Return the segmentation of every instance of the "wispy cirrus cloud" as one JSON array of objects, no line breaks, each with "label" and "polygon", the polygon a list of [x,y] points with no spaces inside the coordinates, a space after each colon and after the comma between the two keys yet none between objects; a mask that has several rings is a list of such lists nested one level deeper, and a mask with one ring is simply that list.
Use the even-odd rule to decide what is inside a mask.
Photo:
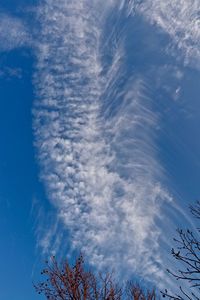
[{"label": "wispy cirrus cloud", "polygon": [[141,1],[133,0],[128,2],[128,9],[129,13],[139,13],[143,15],[147,20],[163,29],[164,31],[172,37],[176,45],[182,50],[184,59],[186,64],[191,64],[199,69],[200,65],[200,23],[199,4],[199,0],[169,0],[165,1],[155,0],[147,0]]},{"label": "wispy cirrus cloud", "polygon": [[[35,103],[34,114],[34,126],[39,158],[42,169],[41,175],[46,185],[51,200],[57,208],[59,216],[70,231],[72,247],[79,248],[89,256],[92,264],[102,267],[110,264],[125,274],[128,266],[131,273],[140,270],[140,274],[147,275],[160,276],[162,272],[158,267],[161,262],[159,251],[159,241],[160,231],[156,223],[163,201],[171,201],[170,197],[160,184],[158,179],[162,174],[162,169],[157,160],[154,128],[157,123],[157,116],[151,108],[149,93],[148,80],[140,76],[136,78],[132,77],[119,88],[119,83],[124,81],[123,76],[123,51],[120,47],[113,52],[113,58],[108,68],[104,70],[102,58],[105,54],[100,49],[102,29],[109,10],[99,10],[98,4],[92,4],[88,1],[49,1],[39,10],[39,17],[42,21],[42,29],[37,48],[38,63],[35,78],[35,85],[38,92],[38,99]],[[45,240],[45,246],[49,241]]]},{"label": "wispy cirrus cloud", "polygon": [[0,51],[8,51],[13,49],[16,48],[29,45],[30,41],[30,37],[28,32],[25,26],[21,20],[20,19],[4,13],[0,13]]}]

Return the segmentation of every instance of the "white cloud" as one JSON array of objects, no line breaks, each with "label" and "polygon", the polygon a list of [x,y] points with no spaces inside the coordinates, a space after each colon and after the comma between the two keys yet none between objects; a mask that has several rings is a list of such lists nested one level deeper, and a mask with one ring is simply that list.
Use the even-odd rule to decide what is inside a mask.
[{"label": "white cloud", "polygon": [[22,77],[23,72],[22,69],[18,68],[3,67],[0,71],[0,79],[1,77],[9,79],[11,78],[14,78],[21,79]]},{"label": "white cloud", "polygon": [[186,64],[191,64],[197,68],[200,68],[200,29],[199,0],[147,0],[141,1],[133,0],[128,3],[128,10],[130,14],[135,13],[141,14],[149,21],[153,24],[156,24],[172,37],[175,43],[183,52],[184,58]]},{"label": "white cloud", "polygon": [[0,51],[8,51],[18,47],[21,47],[26,45],[29,43],[30,39],[29,35],[24,25],[20,19],[4,14],[0,13]]},{"label": "white cloud", "polygon": [[[130,77],[127,83],[123,85],[123,89],[117,87],[123,76],[123,51],[120,47],[114,55],[114,59],[107,72],[103,72],[99,44],[106,11],[100,14],[98,9],[88,1],[84,0],[62,1],[49,1],[40,10],[42,29],[37,47],[38,64],[35,76],[35,83],[38,95],[34,110],[34,125],[36,140],[42,171],[41,175],[46,184],[50,199],[57,206],[60,217],[71,232],[71,239],[73,247],[80,247],[89,257],[91,262],[100,267],[110,264],[123,273],[140,271],[141,275],[149,276],[153,279],[165,274],[157,267],[162,261],[159,251],[160,230],[156,223],[163,201],[172,201],[159,182],[163,175],[162,169],[158,162],[155,138],[155,130],[158,120],[157,115],[152,110],[149,92],[148,80],[140,76],[138,78]],[[48,249],[50,240],[47,234],[47,240],[43,240]]]}]

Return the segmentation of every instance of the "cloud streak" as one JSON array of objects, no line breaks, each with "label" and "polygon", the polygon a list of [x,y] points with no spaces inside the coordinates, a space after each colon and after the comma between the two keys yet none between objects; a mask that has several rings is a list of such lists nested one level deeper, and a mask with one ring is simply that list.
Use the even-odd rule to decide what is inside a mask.
[{"label": "cloud streak", "polygon": [[25,46],[29,45],[30,39],[30,37],[23,23],[19,18],[13,17],[9,15],[1,13],[0,16],[0,42],[1,40],[0,47],[0,51],[9,51],[16,48]]},{"label": "cloud streak", "polygon": [[155,0],[147,0],[141,1],[133,0],[128,3],[128,10],[130,14],[135,13],[139,13],[143,15],[147,20],[163,29],[173,40],[183,53],[183,56],[186,64],[191,64],[199,69],[200,65],[200,25],[199,4],[199,0],[171,0],[165,1]]},{"label": "cloud streak", "polygon": [[[34,127],[39,160],[42,168],[41,176],[45,183],[49,197],[56,207],[60,218],[69,230],[72,248],[79,248],[87,254],[91,263],[101,268],[110,264],[123,274],[136,272],[153,280],[164,276],[159,243],[162,232],[158,225],[158,220],[162,213],[161,208],[163,203],[171,203],[171,198],[163,187],[160,181],[165,175],[157,157],[156,138],[156,128],[159,123],[158,115],[154,111],[149,79],[141,74],[127,74],[124,58],[126,54],[120,43],[110,50],[110,59],[106,60],[105,47],[102,43],[102,36],[106,29],[105,24],[111,13],[111,8],[116,9],[113,2],[107,0],[107,6],[102,6],[102,1],[91,5],[91,1],[53,1],[49,0],[39,9],[38,18],[41,22],[40,39],[36,45],[37,57],[37,71],[34,77],[37,94],[34,109]],[[161,8],[156,0],[154,10],[157,21]],[[172,35],[176,36],[164,21],[159,23]],[[150,18],[147,12],[148,5],[142,5],[139,10]],[[48,235],[44,245],[49,245]]]}]

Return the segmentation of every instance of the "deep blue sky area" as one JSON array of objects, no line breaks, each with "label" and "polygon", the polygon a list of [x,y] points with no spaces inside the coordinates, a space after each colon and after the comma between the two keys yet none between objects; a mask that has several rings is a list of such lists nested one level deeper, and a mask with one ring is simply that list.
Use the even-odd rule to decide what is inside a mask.
[{"label": "deep blue sky area", "polygon": [[[199,49],[198,42],[199,31],[187,20],[188,14],[195,15],[194,6],[188,7],[186,1],[180,0],[182,6],[175,19],[170,0],[116,1],[107,0],[99,6],[99,1],[79,0],[69,1],[1,0],[0,7],[0,195],[0,300],[29,300],[44,299],[35,293],[32,283],[39,279],[44,259],[54,252],[59,258],[71,253],[72,260],[83,248],[95,267],[104,267],[108,263],[119,269],[119,277],[130,275],[145,279],[149,284],[166,280],[165,263],[173,265],[168,257],[175,228],[193,226],[194,220],[188,214],[187,206],[200,198],[200,141],[199,137],[200,119]],[[148,5],[152,7],[153,13],[149,16]],[[146,261],[147,269],[141,259],[141,254]],[[165,13],[169,18],[162,19]],[[171,18],[173,25],[167,23]]]},{"label": "deep blue sky area", "polygon": [[[200,162],[199,153],[200,149],[199,134],[198,130],[200,123],[199,95],[200,91],[199,82],[199,77],[198,72],[189,68],[183,68],[185,75],[181,83],[181,98],[182,104],[173,101],[169,96],[161,90],[159,96],[165,107],[161,106],[164,112],[162,115],[162,120],[163,126],[160,137],[160,150],[162,163],[165,165],[165,169],[168,173],[171,180],[171,184],[180,196],[183,206],[193,203],[198,200],[200,191],[199,179],[200,173]],[[168,96],[170,101],[166,101]],[[166,111],[166,102],[168,107]]]},{"label": "deep blue sky area", "polygon": [[40,2],[36,0],[26,0],[28,1],[21,0],[15,1],[17,0],[3,0],[1,1],[1,5],[0,7],[1,11],[6,11],[6,10],[10,12],[11,14],[15,14],[15,13],[20,11],[22,12],[26,11],[26,9],[30,8],[33,4],[34,6],[36,5]]},{"label": "deep blue sky area", "polygon": [[[26,299],[35,299],[32,283],[33,278],[32,275],[36,257],[34,229],[34,222],[32,212],[33,198],[38,197],[43,193],[42,188],[38,181],[38,173],[33,145],[32,124],[32,103],[33,99],[32,76],[32,70],[33,58],[29,50],[25,49],[11,51],[9,54],[2,53],[0,61],[1,69],[5,74],[0,79],[0,130],[1,142],[0,153],[1,157],[0,178],[1,185],[0,194],[0,201],[1,205],[0,214],[0,220],[1,252],[0,265],[1,299],[10,300],[14,298],[19,300]],[[8,71],[12,69],[16,69],[20,70],[18,75],[10,75]]]}]

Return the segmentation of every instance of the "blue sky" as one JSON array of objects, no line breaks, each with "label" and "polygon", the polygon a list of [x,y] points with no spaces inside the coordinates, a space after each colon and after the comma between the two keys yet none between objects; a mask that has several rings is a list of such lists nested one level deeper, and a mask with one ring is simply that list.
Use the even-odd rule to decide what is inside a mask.
[{"label": "blue sky", "polygon": [[123,275],[140,276],[155,283],[161,277],[164,286],[173,284],[164,269],[172,264],[169,254],[172,238],[177,226],[192,226],[193,221],[188,214],[187,205],[199,199],[200,151],[199,133],[200,117],[199,94],[200,90],[199,80],[200,58],[197,0],[179,1],[107,1],[103,2],[77,1],[18,1],[1,1],[0,10],[0,131],[1,135],[0,202],[0,228],[1,232],[0,263],[1,272],[0,276],[2,299],[9,300],[37,299],[31,282],[38,279],[42,260],[53,252],[60,256],[81,250],[88,254],[91,264],[101,269],[110,264]]},{"label": "blue sky", "polygon": [[11,53],[2,55],[1,64],[1,69],[9,74],[8,68],[18,68],[23,71],[19,78],[14,76],[7,75],[0,78],[1,86],[1,136],[2,140],[1,153],[1,214],[1,268],[2,298],[11,299],[17,294],[21,299],[23,295],[22,291],[29,295],[31,289],[31,276],[35,252],[34,247],[35,243],[33,227],[33,221],[31,215],[32,198],[39,188],[38,183],[36,166],[34,162],[34,156],[32,144],[31,115],[31,105],[33,97],[30,71],[31,65],[30,58],[24,57],[17,50]]}]

